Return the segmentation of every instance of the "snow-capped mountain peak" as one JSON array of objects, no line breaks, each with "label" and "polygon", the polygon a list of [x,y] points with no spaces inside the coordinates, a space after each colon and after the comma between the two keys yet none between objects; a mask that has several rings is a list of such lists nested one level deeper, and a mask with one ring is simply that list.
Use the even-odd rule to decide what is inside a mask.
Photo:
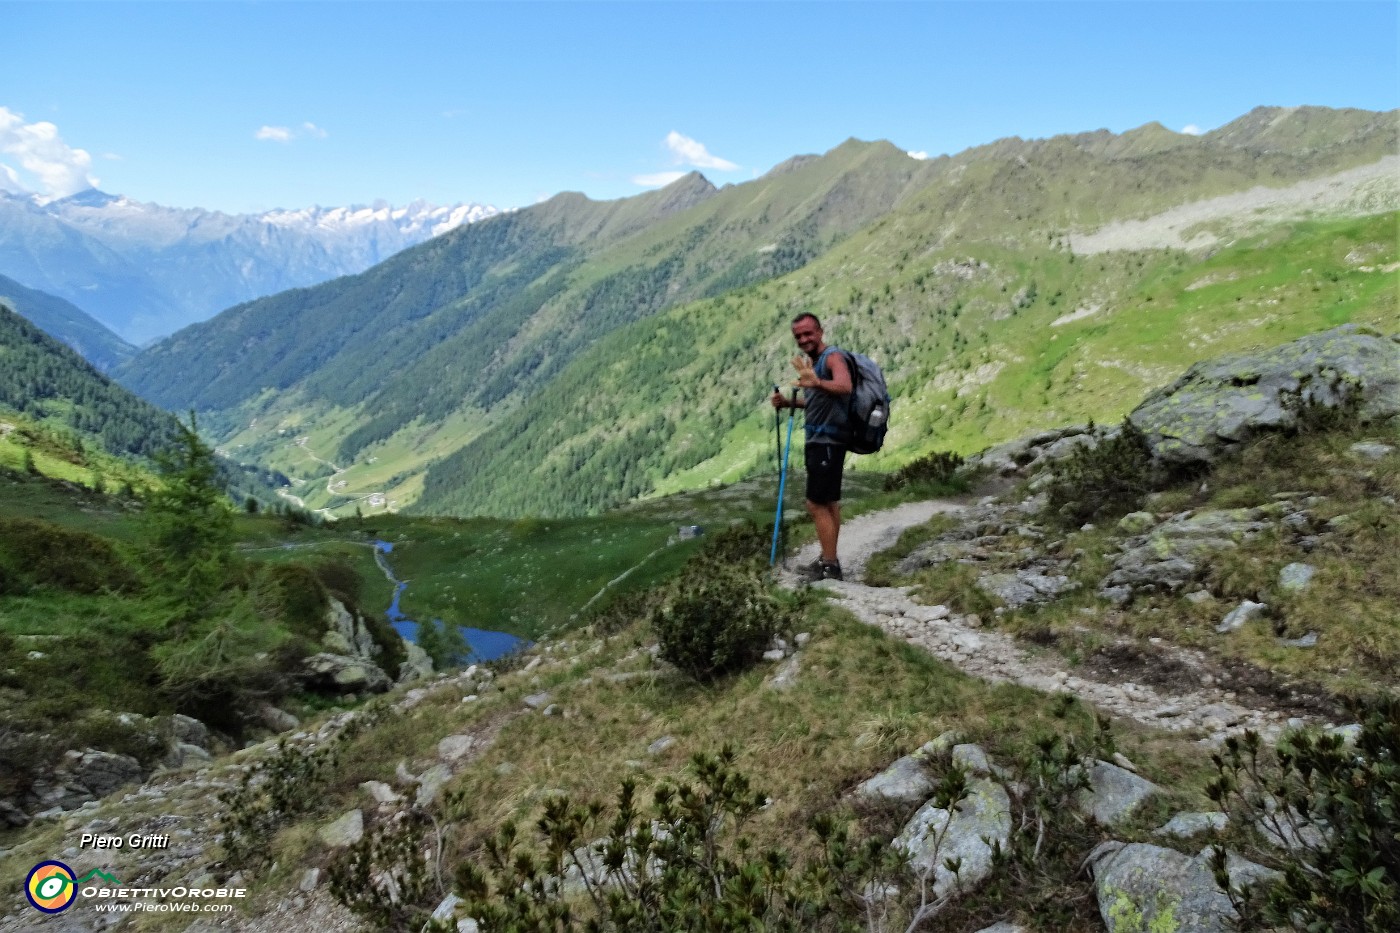
[{"label": "snow-capped mountain peak", "polygon": [[302,287],[365,270],[397,252],[454,229],[501,213],[494,207],[477,204],[435,205],[420,200],[398,208],[380,200],[368,206],[289,208],[239,216],[196,208],[171,208],[89,188],[64,198],[47,201],[26,193],[0,190],[0,274],[74,303],[131,342],[141,344],[208,317],[232,305],[295,287]]}]

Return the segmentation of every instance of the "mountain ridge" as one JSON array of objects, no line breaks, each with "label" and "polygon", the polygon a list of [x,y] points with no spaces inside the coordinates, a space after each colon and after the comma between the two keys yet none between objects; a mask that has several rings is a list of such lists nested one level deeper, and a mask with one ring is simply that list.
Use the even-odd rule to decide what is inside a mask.
[{"label": "mountain ridge", "polygon": [[[623,500],[746,475],[765,455],[761,414],[708,379],[706,366],[762,387],[789,354],[785,323],[798,310],[815,310],[849,345],[878,353],[907,412],[877,468],[917,454],[936,438],[965,452],[1024,426],[1036,406],[1114,418],[1113,395],[1147,389],[1163,365],[1114,340],[1106,327],[1161,330],[1145,313],[1164,306],[1195,343],[1227,339],[1235,346],[1260,327],[1316,327],[1380,313],[1378,279],[1331,254],[1323,231],[1297,224],[1261,241],[1290,310],[1284,315],[1238,288],[1215,316],[1235,330],[1222,339],[1200,301],[1221,293],[1191,290],[1190,268],[1211,269],[1209,254],[1111,252],[1088,267],[1073,253],[1069,234],[1217,195],[1320,179],[1381,159],[1396,147],[1395,114],[1348,111],[1337,116],[1334,145],[1256,152],[1257,131],[1222,140],[1175,133],[1152,124],[1121,135],[1068,134],[1041,140],[1003,139],[951,156],[918,161],[887,142],[848,141],[815,159],[798,158],[783,171],[716,191],[697,173],[637,199],[595,203],[576,193],[456,232],[352,279],[244,305],[142,354],[121,375],[132,387],[172,407],[197,404],[222,441],[252,457],[278,457],[280,430],[310,432],[318,448],[349,464],[346,483],[363,474],[436,512],[515,515],[598,510]],[[1286,269],[1294,262],[1336,276],[1313,290]],[[1369,251],[1378,225],[1369,222],[1336,229]],[[1234,267],[1211,274],[1239,277],[1252,260],[1243,247],[1223,254]],[[679,211],[656,209],[680,191],[691,195]],[[1294,234],[1309,254],[1271,246]],[[1326,120],[1323,112],[1306,114],[1309,136]],[[1280,118],[1266,110],[1256,124]]]},{"label": "mountain ridge", "polygon": [[250,215],[232,215],[204,209],[169,208],[89,188],[65,198],[47,201],[34,196],[0,192],[0,273],[77,305],[132,343],[144,343],[245,300],[295,287],[309,285],[372,266],[395,252],[459,225],[500,212],[483,205],[434,206],[420,201],[399,209],[381,203],[366,207],[283,209]]}]

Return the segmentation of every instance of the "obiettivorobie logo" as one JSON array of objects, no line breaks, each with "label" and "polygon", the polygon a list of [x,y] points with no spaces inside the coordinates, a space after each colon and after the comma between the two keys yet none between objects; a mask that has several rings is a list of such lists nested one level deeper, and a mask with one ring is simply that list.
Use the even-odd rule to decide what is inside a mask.
[{"label": "obiettivorobie logo", "polygon": [[[71,906],[78,896],[107,902],[108,906],[98,905],[98,911],[114,905],[122,911],[191,912],[217,912],[231,910],[233,905],[214,905],[211,901],[247,898],[249,889],[242,887],[199,888],[181,885],[173,887],[126,887],[115,877],[99,869],[92,869],[80,877],[65,863],[55,860],[48,860],[35,865],[26,878],[25,893],[30,905],[38,911],[51,914],[59,913]],[[142,899],[135,903],[128,903],[132,899]]]},{"label": "obiettivorobie logo", "polygon": [[72,869],[61,861],[49,860],[37,864],[30,872],[26,879],[25,892],[30,905],[41,912],[56,914],[68,908],[76,899],[79,886],[96,877],[113,885],[121,885],[116,878],[98,869],[94,869],[78,879]]}]

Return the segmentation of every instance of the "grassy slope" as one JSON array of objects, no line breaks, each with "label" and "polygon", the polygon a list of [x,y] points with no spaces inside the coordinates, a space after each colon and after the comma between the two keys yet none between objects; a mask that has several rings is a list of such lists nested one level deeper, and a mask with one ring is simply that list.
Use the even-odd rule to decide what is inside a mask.
[{"label": "grassy slope", "polygon": [[[498,428],[430,473],[423,508],[457,512],[494,511],[515,514],[604,508],[623,498],[735,478],[772,459],[772,414],[764,406],[767,384],[786,377],[786,322],[796,310],[812,308],[822,315],[833,341],[868,352],[883,362],[896,402],[887,452],[859,461],[864,468],[889,468],[935,447],[966,452],[1048,424],[1120,418],[1148,389],[1170,381],[1197,359],[1291,338],[1351,320],[1384,326],[1395,319],[1396,278],[1383,268],[1396,260],[1395,214],[1355,220],[1301,222],[1269,231],[1203,258],[1168,251],[1076,257],[1057,245],[1013,247],[979,243],[907,258],[877,241],[907,235],[895,224],[854,238],[808,268],[777,281],[676,310],[609,337],[525,406],[510,429]],[[1095,307],[1095,313],[1055,327],[1054,320]],[[1347,257],[1360,248],[1370,272]],[[511,482],[499,482],[509,463]]]}]

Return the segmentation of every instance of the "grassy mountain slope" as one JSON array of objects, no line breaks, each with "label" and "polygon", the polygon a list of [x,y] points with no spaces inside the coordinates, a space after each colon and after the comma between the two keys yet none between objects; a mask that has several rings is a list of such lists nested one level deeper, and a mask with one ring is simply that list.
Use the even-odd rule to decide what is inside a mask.
[{"label": "grassy mountain slope", "polygon": [[[227,409],[266,389],[302,388],[308,396],[338,406],[364,405],[371,421],[345,445],[347,452],[388,435],[417,416],[438,420],[466,400],[488,409],[530,381],[543,379],[598,334],[664,306],[785,271],[890,205],[921,167],[892,148],[850,145],[829,157],[742,191],[717,192],[695,173],[662,190],[626,200],[597,203],[574,193],[446,235],[356,277],[243,305],[154,347],[122,372],[131,388],[165,404]],[[753,253],[770,242],[774,247],[740,269],[731,252]]]},{"label": "grassy mountain slope", "polygon": [[71,347],[101,371],[110,371],[134,356],[137,350],[94,318],[64,299],[26,287],[4,276],[0,276],[0,302],[41,329]]},{"label": "grassy mountain slope", "polygon": [[[152,472],[154,458],[171,447],[177,433],[176,418],[122,388],[64,344],[0,304],[0,467],[24,471],[96,489],[148,488],[157,483]],[[286,479],[257,467],[239,467],[221,459],[219,467],[222,484],[236,503],[252,495],[266,503],[277,501],[272,489]]]},{"label": "grassy mountain slope", "polygon": [[787,322],[800,309],[818,312],[835,342],[869,352],[883,363],[896,399],[894,425],[886,454],[859,460],[860,467],[888,468],[935,447],[969,451],[1050,422],[1120,418],[1145,390],[1170,380],[1199,356],[1278,341],[1350,320],[1389,326],[1397,317],[1395,214],[1271,224],[1211,255],[1162,249],[1075,256],[1061,233],[1109,217],[1143,215],[1194,196],[1248,187],[1247,177],[1279,184],[1321,167],[1338,170],[1384,153],[1383,139],[1394,141],[1394,122],[1372,114],[1358,147],[1265,156],[1187,136],[1183,145],[1141,147],[1125,137],[1164,141],[1149,127],[1109,142],[1097,134],[991,147],[997,155],[965,153],[905,205],[803,269],[770,283],[674,310],[609,337],[505,423],[429,470],[419,508],[458,514],[543,514],[598,509],[629,498],[733,479],[766,466],[773,459],[772,414],[763,404],[767,384],[789,378]]},{"label": "grassy mountain slope", "polygon": [[[225,450],[306,477],[296,492],[311,506],[351,515],[357,506],[404,507],[421,497],[427,510],[509,515],[590,511],[628,498],[741,476],[771,449],[764,413],[754,407],[764,385],[787,377],[786,319],[809,307],[833,324],[832,337],[880,357],[903,405],[890,453],[874,464],[892,464],[934,445],[976,447],[1043,417],[1120,412],[1143,386],[1175,370],[1137,342],[1140,319],[1121,310],[1166,301],[1164,289],[1178,288],[1184,327],[1219,315],[1197,299],[1247,297],[1196,289],[1170,278],[1209,260],[1202,255],[1162,250],[1077,257],[1068,251],[1069,234],[1260,186],[1277,189],[1376,162],[1396,149],[1395,114],[1262,108],[1209,135],[1190,137],[1150,125],[1116,136],[1105,131],[1039,140],[1006,139],[953,156],[918,163],[887,144],[846,143],[822,157],[798,157],[753,182],[715,191],[697,175],[640,198],[600,205],[572,194],[424,245],[358,277],[236,308],[147,352],[124,371],[127,382],[171,403],[206,405]],[[1127,353],[1103,359],[1070,352],[1097,325],[1126,320]],[[1309,267],[1313,254],[1266,239],[1277,276]],[[1244,305],[1223,311],[1240,345],[1267,316],[1242,317]],[[1309,328],[1327,316],[1293,316],[1310,298],[1268,315]],[[1093,401],[1071,401],[1076,383]],[[1367,244],[1387,239],[1362,229]]]}]

